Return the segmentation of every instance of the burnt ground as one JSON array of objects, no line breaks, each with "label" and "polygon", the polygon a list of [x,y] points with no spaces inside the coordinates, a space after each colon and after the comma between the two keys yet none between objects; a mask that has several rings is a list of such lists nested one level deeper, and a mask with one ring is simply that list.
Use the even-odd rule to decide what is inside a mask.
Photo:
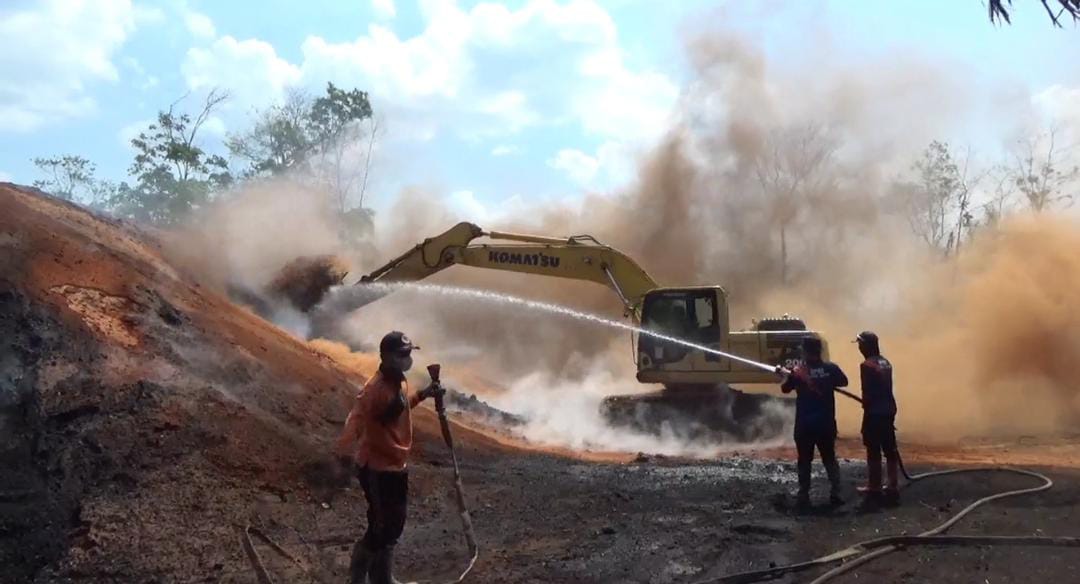
[{"label": "burnt ground", "polygon": [[[373,358],[304,343],[253,314],[169,262],[159,241],[134,226],[98,216],[25,188],[0,183],[0,582],[258,582],[242,543],[243,529],[253,525],[295,558],[298,565],[256,538],[254,545],[274,582],[342,582],[350,544],[363,528],[364,504],[354,481],[340,482],[328,453],[356,389],[373,368]],[[692,582],[736,571],[801,560],[880,535],[926,530],[977,497],[1026,484],[1025,478],[968,475],[929,481],[912,486],[898,510],[859,516],[852,507],[796,517],[787,505],[794,478],[790,449],[722,461],[644,460],[579,453],[561,456],[520,448],[457,424],[464,479],[482,553],[470,582]],[[1071,534],[1080,501],[1080,438],[1061,442],[908,448],[913,466],[1000,459],[1061,466],[1048,471],[1059,484],[1048,493],[990,504],[957,526],[955,533]],[[399,553],[400,573],[411,578],[444,578],[464,565],[464,549],[451,493],[448,458],[429,404],[417,411],[410,522]],[[887,581],[983,582],[1074,581],[1080,551],[1044,548],[906,550],[859,570],[858,577]],[[849,483],[860,479],[858,465],[845,465]],[[466,397],[465,412],[479,406]]]},{"label": "burnt ground", "polygon": [[[1010,475],[974,474],[932,479],[905,488],[901,507],[866,513],[857,509],[854,483],[863,479],[859,461],[844,464],[849,503],[835,510],[821,506],[804,515],[790,509],[795,470],[790,462],[747,459],[705,462],[660,460],[624,463],[583,462],[531,453],[521,456],[465,460],[462,469],[482,554],[470,581],[518,583],[563,582],[696,582],[737,572],[810,559],[861,541],[893,534],[914,534],[935,526],[976,499],[1000,491],[1030,486],[1034,480]],[[899,551],[836,581],[926,582],[995,582],[1072,581],[1080,564],[1080,548],[977,547],[940,549],[918,548]],[[435,458],[412,471],[431,480],[416,494],[398,562],[402,578],[444,580],[464,565],[464,546],[450,496],[450,471]],[[342,581],[351,537],[362,528],[363,502],[355,485],[341,492],[330,510],[314,507],[302,519],[287,504],[274,502],[266,505],[264,520],[277,526],[267,533],[322,567],[325,581]],[[1077,535],[1080,516],[1080,473],[1070,469],[1045,470],[1057,483],[1050,492],[988,504],[953,529],[953,534]],[[818,569],[778,581],[805,582],[823,571]],[[816,468],[816,494],[823,499],[826,483]],[[286,561],[278,559],[275,565],[288,575]]]}]

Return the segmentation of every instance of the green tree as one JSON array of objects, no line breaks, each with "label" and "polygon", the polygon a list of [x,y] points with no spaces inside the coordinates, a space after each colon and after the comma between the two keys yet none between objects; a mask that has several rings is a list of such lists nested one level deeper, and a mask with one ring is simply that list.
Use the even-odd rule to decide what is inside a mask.
[{"label": "green tree", "polygon": [[277,176],[296,168],[307,159],[314,144],[309,131],[310,97],[298,90],[290,92],[283,104],[273,106],[259,113],[253,127],[246,132],[229,136],[226,144],[232,155],[247,161],[249,167],[242,172],[245,177]]},{"label": "green tree", "polygon": [[128,173],[134,178],[134,185],[121,184],[109,204],[118,215],[158,225],[174,225],[208,202],[215,191],[228,186],[232,181],[226,160],[221,156],[209,154],[198,145],[199,132],[211,115],[229,97],[226,93],[215,90],[210,92],[202,106],[195,115],[177,112],[177,107],[184,98],[172,104],[167,111],[159,112],[157,120],[130,142],[137,152]]},{"label": "green tree", "polygon": [[[367,92],[356,89],[345,91],[328,82],[325,95],[315,98],[301,91],[291,92],[283,103],[259,112],[254,126],[248,131],[230,136],[226,143],[233,156],[245,160],[249,166],[243,171],[246,177],[282,176],[287,174],[319,184],[329,192],[331,200],[326,202],[341,216],[350,210],[353,199],[358,199],[357,205],[362,207],[377,129]],[[357,156],[363,162],[355,162]]]},{"label": "green tree", "polygon": [[312,104],[309,116],[311,129],[318,147],[324,149],[331,143],[340,139],[356,123],[372,117],[373,111],[367,93],[356,89],[345,91],[338,88],[332,83],[328,83],[325,96],[320,97]]}]

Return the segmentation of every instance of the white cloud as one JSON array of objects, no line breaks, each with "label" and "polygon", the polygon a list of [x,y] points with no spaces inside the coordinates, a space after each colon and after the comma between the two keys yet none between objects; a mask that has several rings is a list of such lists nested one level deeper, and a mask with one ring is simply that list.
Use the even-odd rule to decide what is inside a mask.
[{"label": "white cloud", "polygon": [[198,47],[189,49],[181,68],[189,87],[194,90],[222,87],[230,91],[238,102],[247,107],[261,107],[281,99],[286,88],[299,82],[301,75],[300,69],[279,57],[271,44],[261,40],[251,39],[240,41],[231,36],[225,36],[216,40],[207,48]]},{"label": "white cloud", "polygon": [[207,15],[193,11],[188,11],[183,14],[186,28],[195,38],[208,40],[216,37],[216,28],[212,20]]},{"label": "white cloud", "polygon": [[496,157],[500,157],[512,155],[520,152],[520,148],[514,145],[499,144],[491,150],[490,155]]},{"label": "white cloud", "polygon": [[333,42],[318,36],[308,36],[301,45],[301,60],[293,64],[279,57],[274,47],[258,39],[238,40],[223,36],[206,49],[191,48],[182,70],[191,87],[222,85],[242,94],[278,96],[283,86],[295,83],[317,90],[328,80],[343,86],[364,87],[395,123],[416,126],[403,133],[424,138],[446,131],[470,138],[515,134],[538,124],[575,124],[594,137],[644,142],[655,138],[667,122],[667,115],[677,96],[677,88],[663,73],[636,69],[626,63],[613,19],[595,0],[530,0],[515,10],[495,2],[483,2],[464,10],[454,0],[426,0],[419,3],[424,28],[412,37],[401,37],[387,25],[371,24],[365,34],[347,42]]},{"label": "white cloud", "polygon": [[617,49],[611,48],[583,58],[581,72],[585,78],[596,82],[585,85],[585,90],[575,93],[573,108],[586,131],[599,136],[629,140],[652,140],[659,136],[670,124],[670,112],[680,90],[670,79],[660,73],[648,71],[641,72],[628,70]]},{"label": "white cloud", "polygon": [[[505,156],[518,150],[497,144],[531,129],[548,126],[567,136],[566,149],[552,157],[548,164],[567,173],[576,183],[600,189],[631,175],[633,162],[631,154],[654,143],[669,124],[669,115],[679,94],[675,83],[661,72],[629,63],[620,41],[615,21],[596,0],[526,0],[515,9],[491,0],[463,8],[454,0],[422,0],[419,4],[422,28],[412,35],[402,35],[386,22],[373,24],[357,38],[341,42],[311,35],[302,41],[299,60],[287,61],[275,47],[259,39],[239,40],[225,35],[204,47],[191,47],[181,69],[190,88],[196,89],[219,86],[234,92],[234,103],[249,109],[281,99],[286,89],[295,85],[319,94],[327,81],[368,91],[375,109],[383,116],[385,133],[380,142],[386,159],[417,158],[417,143],[430,143],[445,135],[472,141],[493,140],[491,156]],[[602,146],[589,153],[573,143],[581,133]]]},{"label": "white cloud", "polygon": [[615,140],[609,140],[600,145],[594,155],[575,149],[563,149],[546,162],[550,167],[563,171],[571,180],[580,186],[601,189],[608,189],[618,185],[624,184],[634,177],[636,148],[626,142]]},{"label": "white cloud", "polygon": [[575,182],[581,185],[590,184],[597,175],[600,164],[598,159],[580,150],[574,149],[562,149],[555,156],[547,161],[548,166],[564,172]]},{"label": "white cloud", "polygon": [[1070,87],[1059,85],[1053,85],[1034,95],[1032,101],[1036,108],[1052,123],[1062,126],[1071,133],[1075,133],[1076,137],[1080,137],[1080,86]]},{"label": "white cloud", "polygon": [[520,91],[512,90],[502,92],[480,101],[477,110],[481,113],[502,121],[499,126],[486,132],[478,132],[477,135],[492,134],[498,135],[516,133],[525,128],[535,125],[540,122],[541,116],[528,105],[526,95]]},{"label": "white cloud", "polygon": [[142,132],[146,130],[150,125],[156,121],[152,119],[144,119],[135,121],[124,126],[117,132],[117,139],[126,147],[131,147],[131,140],[138,136]]},{"label": "white cloud", "polygon": [[10,174],[4,171],[0,170],[0,182],[13,182],[13,176]]},{"label": "white cloud", "polygon": [[468,29],[458,28],[460,19],[449,17],[447,21],[432,23],[422,35],[405,40],[400,39],[391,29],[376,25],[370,26],[368,35],[346,43],[332,43],[316,36],[306,38],[301,48],[304,58],[303,69],[306,76],[313,80],[318,78],[342,80],[365,86],[374,93],[393,99],[409,99],[435,97],[452,98],[459,94],[470,65],[464,55],[464,41]]},{"label": "white cloud", "polygon": [[220,138],[224,138],[227,132],[227,128],[226,124],[222,118],[215,115],[211,115],[206,120],[200,130],[207,135],[214,136]]},{"label": "white cloud", "polygon": [[377,18],[385,20],[394,18],[396,15],[396,9],[394,0],[372,0],[372,6],[374,13]]},{"label": "white cloud", "polygon": [[524,199],[519,195],[513,195],[490,206],[485,204],[477,198],[474,192],[470,190],[459,190],[451,193],[447,199],[447,207],[455,220],[475,222],[482,226],[498,223],[510,217],[521,216],[527,209],[527,205]]},{"label": "white cloud", "polygon": [[123,66],[137,77],[142,79],[134,86],[144,92],[155,87],[159,84],[159,80],[156,76],[148,74],[145,69],[137,59],[129,56],[122,60]]},{"label": "white cloud", "polygon": [[0,54],[0,68],[4,78],[0,88],[0,131],[30,131],[43,125],[67,118],[85,115],[93,111],[96,105],[88,93],[88,86],[98,82],[114,82],[120,77],[112,58],[139,24],[158,21],[160,11],[135,9],[129,0],[92,0],[74,3],[62,0],[46,0],[18,9],[0,9],[0,32],[5,48]]},{"label": "white cloud", "polygon": [[486,223],[490,216],[490,214],[486,206],[479,202],[472,191],[466,190],[460,190],[450,193],[448,201],[448,205],[450,209],[460,220],[469,221],[474,221],[480,223]]}]

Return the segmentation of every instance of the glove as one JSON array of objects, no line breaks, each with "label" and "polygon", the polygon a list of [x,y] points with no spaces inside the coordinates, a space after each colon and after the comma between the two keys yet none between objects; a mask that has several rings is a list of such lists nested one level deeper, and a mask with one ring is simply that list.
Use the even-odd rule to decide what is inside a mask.
[{"label": "glove", "polygon": [[423,400],[434,397],[440,397],[446,394],[446,390],[439,384],[431,384],[418,392],[418,396]]}]

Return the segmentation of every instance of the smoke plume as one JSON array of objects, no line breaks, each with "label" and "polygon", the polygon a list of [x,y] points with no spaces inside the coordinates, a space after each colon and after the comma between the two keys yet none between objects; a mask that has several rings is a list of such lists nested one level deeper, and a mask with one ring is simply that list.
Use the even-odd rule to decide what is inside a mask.
[{"label": "smoke plume", "polygon": [[[965,104],[972,100],[955,74],[905,56],[889,55],[856,64],[838,63],[825,53],[804,56],[814,67],[784,69],[748,42],[727,34],[708,34],[688,45],[693,78],[684,90],[673,128],[642,161],[633,185],[618,192],[585,195],[576,207],[541,206],[522,218],[483,228],[561,236],[588,233],[634,257],[661,285],[722,284],[730,293],[733,329],[748,325],[753,317],[791,312],[826,334],[834,357],[856,381],[859,357],[849,340],[861,329],[875,329],[895,366],[900,430],[923,439],[949,439],[965,435],[1058,431],[1073,423],[1080,408],[1080,394],[1068,373],[1080,359],[1080,318],[1075,291],[1080,283],[1080,228],[1074,220],[1044,215],[1017,217],[979,231],[959,254],[945,260],[925,249],[910,233],[888,186],[930,140],[950,135],[964,124]],[[402,291],[341,318],[354,346],[374,347],[385,330],[405,330],[425,348],[425,359],[441,359],[450,373],[457,362],[511,389],[498,402],[510,408],[530,408],[535,419],[574,420],[574,431],[551,424],[547,429],[578,445],[625,447],[628,440],[578,416],[598,393],[636,392],[629,338],[611,331],[542,313]],[[207,240],[230,251],[212,267],[257,286],[268,281],[273,271],[297,255],[338,252],[334,228],[317,214],[297,216],[295,207],[236,202],[223,222],[206,222]],[[595,285],[455,267],[432,278],[429,283],[473,287],[560,304],[611,318],[620,318],[621,308],[613,293]],[[353,273],[365,272],[457,222],[435,194],[408,189],[376,224],[378,256],[353,257]],[[856,406],[841,406],[841,433],[858,432]],[[271,215],[288,212],[290,231],[266,234]]]}]

